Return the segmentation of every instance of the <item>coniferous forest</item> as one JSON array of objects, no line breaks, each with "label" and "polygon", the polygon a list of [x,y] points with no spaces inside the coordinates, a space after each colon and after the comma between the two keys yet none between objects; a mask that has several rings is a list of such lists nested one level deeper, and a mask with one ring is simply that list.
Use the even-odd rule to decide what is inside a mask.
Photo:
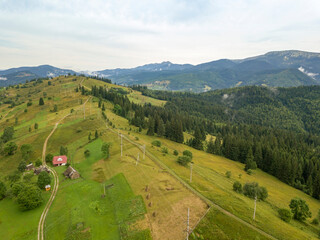
[{"label": "coniferous forest", "polygon": [[[246,164],[246,171],[257,167],[268,173],[273,175],[282,181],[301,190],[320,200],[320,86],[310,86],[291,88],[270,88],[253,86],[213,91],[200,94],[176,92],[154,91],[142,86],[133,86],[133,89],[141,91],[143,95],[167,101],[164,107],[157,107],[150,104],[140,105],[130,102],[124,91],[108,91],[102,87],[93,86],[91,92],[81,88],[82,94],[91,94],[115,103],[114,112],[128,119],[131,124],[137,126],[140,130],[147,129],[147,134],[161,136],[180,143],[184,142],[192,147],[229,158]],[[187,140],[183,139],[183,132],[191,133],[194,137]],[[216,138],[206,141],[206,134],[212,134]]]}]

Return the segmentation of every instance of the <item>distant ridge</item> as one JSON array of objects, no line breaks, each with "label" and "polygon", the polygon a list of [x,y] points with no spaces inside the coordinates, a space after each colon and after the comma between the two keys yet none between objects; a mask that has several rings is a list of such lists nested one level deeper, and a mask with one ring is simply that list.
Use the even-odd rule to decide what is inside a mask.
[{"label": "distant ridge", "polygon": [[159,63],[153,63],[133,68],[124,68],[108,69],[92,72],[76,72],[72,70],[58,68],[48,65],[43,65],[36,67],[28,67],[14,68],[0,71],[0,86],[4,86],[18,83],[38,77],[52,77],[67,74],[79,74],[92,75],[109,78],[116,83],[126,85],[135,85],[133,84],[145,85],[152,89],[165,90],[183,91],[204,92],[209,90],[236,87],[236,86],[257,85],[276,87],[289,87],[305,85],[316,85],[320,84],[320,53],[295,50],[286,50],[284,51],[273,51],[262,55],[241,59],[222,59],[196,65],[188,64],[177,64],[166,61]]}]

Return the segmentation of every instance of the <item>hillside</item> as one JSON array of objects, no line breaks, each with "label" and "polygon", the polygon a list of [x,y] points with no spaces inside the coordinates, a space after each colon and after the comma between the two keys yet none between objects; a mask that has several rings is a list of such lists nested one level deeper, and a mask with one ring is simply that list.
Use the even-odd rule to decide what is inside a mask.
[{"label": "hillside", "polygon": [[[0,181],[4,182],[8,190],[6,198],[0,201],[0,232],[8,239],[36,239],[38,221],[51,192],[42,191],[43,203],[37,208],[27,211],[20,211],[10,186],[21,182],[26,186],[37,183],[37,175],[16,172],[22,158],[21,145],[32,144],[32,150],[26,161],[35,163],[41,157],[43,144],[56,123],[66,116],[48,141],[47,153],[58,155],[62,145],[67,148],[68,162],[81,174],[82,178],[75,180],[65,179],[62,173],[67,167],[63,166],[53,168],[59,176],[59,189],[46,218],[44,233],[48,239],[125,239],[185,239],[187,211],[190,208],[190,226],[192,230],[191,239],[268,239],[269,234],[278,239],[316,239],[319,231],[318,226],[311,224],[312,217],[303,222],[294,220],[287,224],[279,218],[278,208],[288,208],[291,198],[298,197],[307,201],[314,219],[320,207],[320,201],[280,181],[276,178],[258,169],[251,176],[244,171],[244,164],[198,150],[161,136],[159,132],[150,136],[149,127],[152,117],[151,113],[163,109],[177,99],[171,98],[160,100],[143,95],[140,91],[84,77],[69,76],[55,78],[51,80],[42,80],[6,89],[0,89],[0,137],[6,127],[14,126],[14,134],[10,142],[15,142],[19,147],[13,155],[0,154]],[[243,184],[254,181],[267,188],[269,195],[265,201],[257,201],[256,221],[252,221],[253,200],[232,190],[232,186],[235,181],[239,181]],[[251,101],[243,96],[242,88],[199,95],[212,101],[218,101],[222,94],[238,95],[243,100],[225,103],[231,108],[242,109]],[[185,149],[193,153],[193,178],[190,184],[190,167],[181,166],[176,161],[175,149],[180,157]],[[286,96],[295,96],[297,100],[305,93],[297,88],[296,92],[280,88],[279,101]],[[135,126],[140,109],[150,114],[144,127]],[[109,158],[100,150],[104,142],[110,143]],[[317,89],[306,95],[306,101],[316,99]],[[104,186],[108,186],[105,198],[101,198]],[[152,143],[156,140],[161,142],[160,148]],[[177,105],[176,112],[182,111],[184,107]],[[44,105],[39,105],[40,96],[44,101]],[[226,177],[226,171],[231,171],[231,177]],[[146,145],[145,157],[142,152]],[[123,139],[118,135],[123,133]]]},{"label": "hillside", "polygon": [[49,65],[40,65],[42,66],[32,67],[25,67],[13,68],[5,70],[0,70],[0,87],[2,86],[15,85],[13,84],[25,83],[26,80],[30,80],[38,78],[54,77],[62,75],[73,74],[77,73],[72,70],[64,69],[57,68]]}]

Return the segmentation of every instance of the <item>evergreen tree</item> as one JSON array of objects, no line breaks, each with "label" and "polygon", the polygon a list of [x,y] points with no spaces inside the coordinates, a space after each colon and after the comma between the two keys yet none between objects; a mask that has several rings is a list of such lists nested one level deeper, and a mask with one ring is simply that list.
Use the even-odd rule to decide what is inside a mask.
[{"label": "evergreen tree", "polygon": [[95,134],[95,139],[98,139],[99,135],[98,136],[98,131],[96,129]]},{"label": "evergreen tree", "polygon": [[44,101],[42,97],[40,97],[39,102],[40,107],[42,105],[44,105]]},{"label": "evergreen tree", "polygon": [[154,121],[150,116],[149,120],[148,127],[147,135],[152,136],[154,135]]},{"label": "evergreen tree", "polygon": [[245,167],[245,171],[249,170],[250,169],[254,170],[255,169],[257,168],[256,162],[252,159],[254,159],[252,151],[252,147],[251,149],[250,147],[247,155],[247,158]]},{"label": "evergreen tree", "polygon": [[160,118],[158,125],[157,135],[158,134],[160,136],[164,136],[165,134],[165,126],[162,119]]},{"label": "evergreen tree", "polygon": [[211,137],[207,146],[207,152],[213,154],[215,153],[215,145],[213,141],[212,137]]}]

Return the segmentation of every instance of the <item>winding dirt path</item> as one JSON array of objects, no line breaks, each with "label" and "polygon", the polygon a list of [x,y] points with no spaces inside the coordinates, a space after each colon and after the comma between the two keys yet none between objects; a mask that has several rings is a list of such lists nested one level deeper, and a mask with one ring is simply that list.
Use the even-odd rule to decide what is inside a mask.
[{"label": "winding dirt path", "polygon": [[[53,175],[54,179],[54,187],[53,187],[51,195],[41,215],[38,225],[38,240],[44,240],[44,226],[47,214],[56,196],[58,190],[59,184],[59,179],[58,175],[55,170],[47,165],[45,160],[46,152],[47,145],[48,141],[53,134],[57,128],[60,122],[70,115],[71,114],[68,114],[62,118],[57,122],[52,130],[46,139],[43,146],[42,157],[42,159],[43,165],[49,169]],[[81,107],[85,105],[91,97],[89,97],[84,103]]]}]

